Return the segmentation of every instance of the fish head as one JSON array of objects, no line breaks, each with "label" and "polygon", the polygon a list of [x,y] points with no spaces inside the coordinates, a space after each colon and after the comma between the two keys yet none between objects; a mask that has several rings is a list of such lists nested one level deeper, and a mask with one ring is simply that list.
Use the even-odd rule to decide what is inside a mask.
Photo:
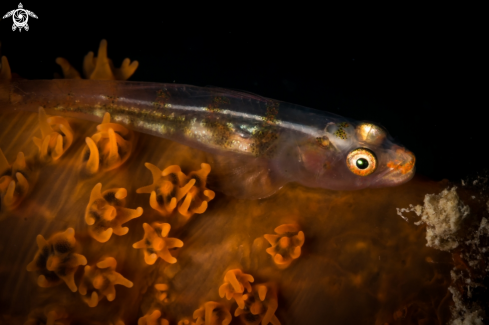
[{"label": "fish head", "polygon": [[323,136],[308,140],[297,145],[301,167],[298,181],[307,186],[324,188],[334,190],[354,190],[372,187],[374,188],[396,186],[408,182],[415,174],[415,158],[414,154],[396,142],[381,126],[368,122],[332,122],[325,127]]}]

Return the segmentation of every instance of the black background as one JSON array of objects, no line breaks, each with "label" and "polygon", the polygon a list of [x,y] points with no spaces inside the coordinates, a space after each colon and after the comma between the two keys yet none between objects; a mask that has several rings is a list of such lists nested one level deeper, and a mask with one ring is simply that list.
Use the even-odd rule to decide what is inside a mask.
[{"label": "black background", "polygon": [[[80,72],[84,55],[90,51],[96,52],[101,39],[107,39],[109,55],[118,67],[126,56],[141,63],[131,80],[216,86],[253,92],[263,96],[332,112],[348,117],[381,123],[397,140],[417,155],[417,172],[436,180],[446,178],[455,181],[483,172],[489,161],[486,157],[487,145],[487,50],[487,37],[482,24],[482,9],[441,6],[431,8],[404,3],[394,6],[334,8],[323,3],[277,3],[274,7],[235,2],[222,5],[163,2],[132,2],[128,5],[105,6],[98,2],[83,1],[79,3],[23,1],[24,8],[33,11],[39,18],[29,18],[30,31],[11,31],[12,17],[0,21],[1,54],[7,56],[13,71],[27,79],[51,79],[54,72],[61,71],[54,61],[57,56],[66,57]],[[17,7],[19,2],[7,0],[0,3],[0,16]]]}]

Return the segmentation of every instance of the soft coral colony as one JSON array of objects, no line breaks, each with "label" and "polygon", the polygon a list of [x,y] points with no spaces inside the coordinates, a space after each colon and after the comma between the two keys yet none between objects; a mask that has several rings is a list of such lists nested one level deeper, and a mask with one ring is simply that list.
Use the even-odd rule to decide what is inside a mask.
[{"label": "soft coral colony", "polygon": [[[488,251],[484,246],[488,219],[482,218],[477,237],[464,242],[455,231],[462,222],[447,228],[446,217],[452,215],[468,221],[487,212],[486,203],[469,196],[470,209],[462,204],[454,190],[425,197],[425,208],[412,207],[427,225],[432,244],[434,231],[440,228],[460,244],[449,246],[454,259],[427,246],[421,230],[395,216],[395,208],[420,200],[427,193],[440,192],[446,185],[416,178],[406,183],[414,174],[415,156],[397,143],[381,127],[253,95],[213,88],[125,81],[139,65],[126,59],[118,70],[107,56],[107,42],[101,41],[98,57],[89,52],[82,67],[86,81],[65,59],[57,58],[66,79],[25,81],[12,74],[4,56],[0,75],[0,175],[0,323],[19,324],[206,324],[356,324],[423,324],[448,323],[452,291],[456,308],[451,311],[466,319],[480,316],[474,306],[464,307],[463,300],[480,293],[482,286],[471,285],[467,292],[467,274],[482,284]],[[480,248],[471,250],[469,261],[461,249],[468,245]],[[402,184],[394,190],[385,187]],[[378,188],[355,191],[342,190]]]},{"label": "soft coral colony", "polygon": [[[118,286],[136,289],[132,280],[125,277],[124,266],[118,267],[115,250],[129,250],[131,245],[125,241],[125,245],[109,246],[114,235],[123,236],[134,230],[133,219],[139,218],[143,220],[144,238],[132,244],[133,248],[145,255],[137,263],[160,269],[163,264],[176,264],[179,249],[185,249],[184,241],[168,236],[172,231],[172,225],[162,221],[181,218],[183,225],[194,215],[205,213],[211,200],[215,199],[215,192],[206,187],[206,180],[211,171],[210,165],[202,162],[199,169],[185,173],[179,165],[157,166],[146,161],[145,166],[151,173],[154,183],[134,190],[118,187],[101,190],[105,187],[100,181],[92,187],[89,196],[79,196],[76,200],[85,202],[85,212],[78,210],[72,211],[71,220],[82,218],[84,223],[75,222],[65,230],[53,233],[46,239],[44,233],[37,236],[37,251],[25,269],[37,275],[37,284],[47,292],[54,287],[66,286],[68,290],[79,293],[78,300],[92,308],[97,308],[104,297],[110,302],[115,301]],[[60,116],[48,116],[43,107],[38,107],[38,124],[40,133],[31,138],[37,149],[29,158],[20,152],[11,164],[0,149],[0,182],[1,208],[3,213],[14,213],[40,182],[46,181],[44,175],[49,167],[53,171],[66,168],[68,163],[62,160],[78,145],[81,153],[77,169],[79,180],[78,189],[65,188],[64,191],[83,193],[79,189],[103,173],[120,168],[133,154],[137,145],[137,135],[126,127],[111,120],[111,113],[105,112],[101,124],[96,126],[96,132],[80,140],[70,119]],[[240,317],[245,324],[281,324],[274,312],[278,309],[277,291],[273,284],[265,282],[251,286],[254,277],[238,269],[232,269],[225,273],[223,284],[215,288],[223,300],[205,302],[200,306],[195,306],[194,314],[179,320],[177,324],[229,324],[232,320],[230,299],[236,302],[235,317]],[[295,225],[284,225],[277,228],[278,235],[264,235],[273,246],[267,252],[276,258],[272,260],[283,269],[300,256],[300,247],[304,242],[304,233]],[[124,61],[120,69],[115,69],[107,54],[107,42],[102,40],[97,58],[91,52],[85,57],[84,74],[88,79],[128,79],[137,68],[137,62]],[[73,306],[79,303],[75,300],[65,303],[59,301],[36,308],[29,314],[27,324],[40,320],[49,324],[66,324],[83,319]],[[170,287],[168,283],[158,283],[149,284],[157,290],[153,301],[139,319],[138,324],[169,324],[159,306],[170,302],[166,292]],[[149,205],[155,213],[149,214],[140,207],[126,207],[128,198],[138,194],[150,194]],[[80,78],[80,74],[62,57],[55,61],[60,65],[66,78]],[[2,57],[1,79],[8,80],[12,77],[7,59]],[[117,312],[111,322],[124,325],[124,310]],[[95,244],[91,241],[100,242],[98,255],[86,247]],[[173,319],[177,316],[165,315]],[[289,238],[294,231],[296,236]],[[116,171],[112,177],[118,177]]]}]

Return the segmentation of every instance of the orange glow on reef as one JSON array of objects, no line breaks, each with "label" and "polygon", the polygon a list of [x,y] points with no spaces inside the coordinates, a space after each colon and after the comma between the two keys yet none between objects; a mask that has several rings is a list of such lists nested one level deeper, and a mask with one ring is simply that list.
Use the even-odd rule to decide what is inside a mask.
[{"label": "orange glow on reef", "polygon": [[[407,223],[396,215],[395,209],[421,200],[424,194],[441,190],[441,185],[416,179],[395,189],[385,189],[339,192],[307,188],[294,184],[288,184],[272,197],[260,200],[238,200],[217,192],[204,213],[189,216],[180,214],[178,207],[163,216],[152,208],[147,195],[136,193],[136,189],[152,184],[153,176],[144,166],[148,162],[155,166],[178,166],[184,179],[180,186],[188,184],[193,171],[199,171],[208,160],[206,153],[166,140],[141,134],[130,158],[120,167],[88,177],[78,167],[83,164],[84,138],[96,130],[96,124],[68,118],[74,134],[73,145],[55,162],[44,164],[30,158],[37,155],[38,149],[30,139],[40,133],[37,114],[20,112],[13,114],[2,114],[0,121],[0,144],[10,162],[20,150],[26,154],[26,165],[38,170],[39,176],[31,191],[15,209],[1,211],[1,253],[2,277],[10,280],[0,282],[2,315],[24,315],[49,303],[62,307],[73,321],[96,320],[105,312],[106,318],[130,324],[140,318],[167,319],[170,323],[192,318],[195,310],[201,310],[194,321],[205,316],[207,300],[229,306],[235,323],[261,319],[279,321],[283,324],[317,323],[327,318],[336,323],[356,323],[368,320],[393,324],[404,316],[406,324],[422,319],[434,321],[440,317],[447,320],[448,302],[444,298],[449,281],[449,257],[425,246],[425,240],[420,228]],[[71,291],[65,286],[42,288],[37,286],[35,275],[24,270],[36,253],[35,238],[40,234],[47,238],[58,232],[65,231],[69,226],[76,230],[76,240],[89,265],[97,263],[105,256],[112,256],[117,262],[117,273],[134,284],[132,288],[117,285],[117,296],[111,301],[97,297],[97,307],[88,307],[79,293],[66,297]],[[142,207],[143,215],[123,223],[130,230],[122,236],[113,236],[105,242],[93,239],[90,226],[85,220],[85,212],[93,189],[99,183],[109,190],[91,199],[104,200],[103,209],[119,209],[111,198],[124,197],[126,207]],[[149,257],[159,252],[146,243],[143,225],[169,224],[168,236],[186,244],[175,250],[170,247],[165,259],[153,259],[148,263],[143,263],[141,250],[132,248],[137,241]],[[238,269],[256,282],[256,288],[249,292],[236,287],[233,278],[227,281],[231,296],[238,295],[240,307],[235,301],[220,297],[219,289],[223,284],[223,278],[231,269]],[[279,267],[269,251],[270,241],[282,251],[289,246],[288,268]],[[259,299],[259,285],[265,285],[273,298]],[[83,268],[74,273],[74,281],[78,286],[83,276]],[[118,218],[119,213],[103,222],[103,230]],[[33,295],[32,304],[21,303],[26,295]],[[148,241],[165,241],[165,235]],[[177,196],[177,202],[185,201],[185,196]],[[244,307],[250,304],[250,315]],[[268,235],[276,228],[276,235]],[[19,246],[5,245],[18,242]],[[427,263],[428,257],[436,263]]]}]

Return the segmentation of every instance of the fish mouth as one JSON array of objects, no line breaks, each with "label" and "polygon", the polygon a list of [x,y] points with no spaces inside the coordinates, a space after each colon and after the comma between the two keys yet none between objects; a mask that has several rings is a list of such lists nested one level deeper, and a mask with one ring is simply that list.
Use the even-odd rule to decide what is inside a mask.
[{"label": "fish mouth", "polygon": [[405,173],[401,172],[402,171],[397,171],[393,173],[390,173],[385,177],[381,179],[394,186],[399,185],[408,181],[413,178],[413,177],[415,173],[415,168],[413,165],[413,167],[409,172]]},{"label": "fish mouth", "polygon": [[408,181],[413,178],[416,169],[415,164],[416,159],[414,154],[408,150],[401,147],[397,147],[393,155],[392,159],[387,162],[386,166],[386,170],[382,171],[382,173],[378,175],[378,180],[373,187],[386,186],[396,186],[404,183]]},{"label": "fish mouth", "polygon": [[407,182],[413,178],[415,174],[415,167],[405,174],[399,171],[394,171],[388,169],[379,174],[377,179],[370,187],[374,188],[398,186],[402,184]]}]

